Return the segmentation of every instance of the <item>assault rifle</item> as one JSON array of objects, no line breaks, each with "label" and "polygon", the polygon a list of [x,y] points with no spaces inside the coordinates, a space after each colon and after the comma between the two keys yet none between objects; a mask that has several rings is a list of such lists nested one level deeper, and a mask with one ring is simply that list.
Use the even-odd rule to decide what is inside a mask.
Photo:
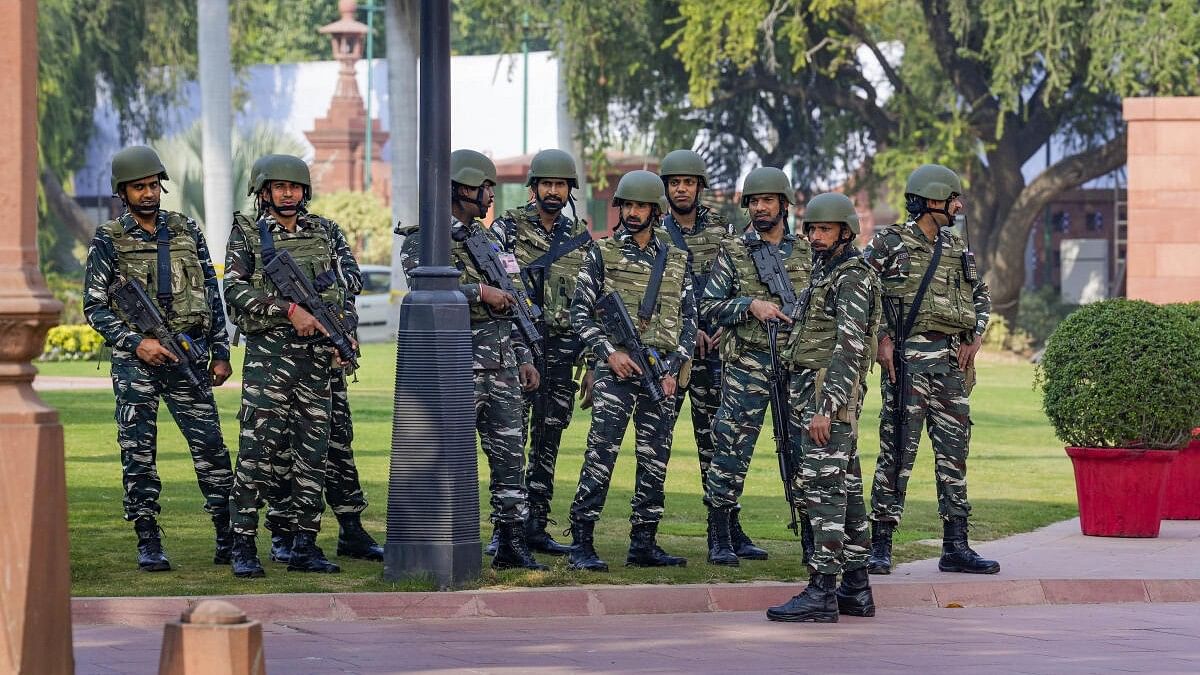
[{"label": "assault rifle", "polygon": [[781,300],[781,312],[792,318],[799,316],[799,309],[798,300],[780,256],[766,244],[761,243],[750,247],[752,259],[761,282],[768,287],[769,291]]},{"label": "assault rifle", "polygon": [[515,285],[500,260],[498,247],[476,226],[471,225],[464,229],[469,232],[455,232],[455,239],[463,242],[474,265],[488,285],[498,288],[514,297],[516,302],[511,315],[496,315],[488,308],[489,315],[514,321],[533,356],[534,362],[540,362],[543,356],[543,338],[536,325],[542,318],[542,311],[530,298],[524,288]]},{"label": "assault rifle", "polygon": [[178,370],[192,386],[204,390],[211,381],[207,372],[209,354],[186,333],[172,334],[158,308],[151,300],[143,285],[135,279],[122,279],[109,291],[121,311],[139,332],[153,337],[176,358],[176,362],[167,365]]},{"label": "assault rifle", "polygon": [[909,372],[906,357],[906,344],[908,336],[905,326],[909,323],[905,314],[904,301],[899,298],[885,298],[884,308],[887,323],[895,328],[893,340],[893,366],[895,374],[895,406],[892,411],[893,433],[893,460],[895,465],[892,480],[900,502],[905,498],[900,481],[909,430],[907,408]]},{"label": "assault rifle", "polygon": [[766,322],[771,363],[768,378],[769,401],[773,422],[774,438],[780,473],[783,484],[785,497],[791,514],[791,522],[787,525],[795,534],[799,535],[799,517],[792,482],[799,470],[792,461],[791,444],[788,422],[790,407],[788,403],[788,384],[780,360],[776,343],[778,334],[779,320],[771,320]]},{"label": "assault rifle", "polygon": [[342,361],[353,371],[358,368],[357,357],[351,337],[351,329],[346,325],[344,308],[331,306],[323,300],[307,276],[302,272],[288,250],[277,248],[274,254],[264,267],[264,272],[278,291],[281,296],[304,307],[323,327]]},{"label": "assault rifle", "polygon": [[653,403],[659,403],[667,397],[660,382],[667,374],[657,353],[642,343],[634,324],[619,294],[614,291],[604,295],[597,300],[595,308],[605,332],[613,344],[624,347],[641,372],[639,379]]}]

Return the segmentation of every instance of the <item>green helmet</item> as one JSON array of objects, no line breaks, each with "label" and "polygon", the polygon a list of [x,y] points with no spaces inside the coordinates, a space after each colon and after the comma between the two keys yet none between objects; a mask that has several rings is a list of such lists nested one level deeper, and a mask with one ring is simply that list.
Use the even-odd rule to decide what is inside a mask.
[{"label": "green helmet", "polygon": [[829,192],[817,195],[808,202],[806,207],[803,221],[805,225],[812,223],[845,223],[854,235],[858,235],[860,231],[860,223],[853,203],[845,194]]},{"label": "green helmet", "polygon": [[612,200],[612,206],[616,207],[627,201],[647,203],[657,206],[661,210],[666,199],[662,179],[656,174],[647,170],[634,170],[623,175],[619,181]]},{"label": "green helmet", "polygon": [[291,155],[278,154],[265,156],[256,161],[257,169],[253,180],[254,192],[260,192],[270,181],[286,181],[302,185],[306,188],[306,192],[311,197],[311,178],[308,165],[301,158]]},{"label": "green helmet", "polygon": [[698,153],[688,149],[679,149],[668,153],[663,159],[660,166],[660,173],[664,179],[673,176],[694,176],[698,178],[700,186],[704,189],[708,184],[708,180],[705,163]]},{"label": "green helmet", "polygon": [[247,187],[247,195],[252,196],[258,192],[256,180],[259,174],[263,169],[264,164],[269,162],[278,155],[272,154],[268,154],[262,156],[255,160],[249,172]]},{"label": "green helmet", "polygon": [[949,199],[952,194],[962,194],[961,180],[955,172],[945,166],[934,164],[926,164],[919,167],[910,174],[905,187],[905,195],[913,195],[929,199],[941,201]]},{"label": "green helmet", "polygon": [[451,153],[450,160],[450,176],[452,182],[469,187],[481,187],[485,181],[490,181],[493,185],[498,183],[496,167],[490,158],[477,151],[468,149],[459,149]]},{"label": "green helmet", "polygon": [[577,167],[575,161],[569,153],[558,149],[548,149],[538,152],[532,159],[526,185],[533,186],[538,179],[549,178],[558,178],[566,180],[570,188],[578,187]]},{"label": "green helmet", "polygon": [[782,200],[789,204],[793,204],[794,191],[789,178],[781,169],[770,167],[760,167],[752,171],[746,178],[743,184],[741,200],[741,208],[747,208],[749,204],[749,199],[751,195],[778,193]]},{"label": "green helmet", "polygon": [[151,176],[157,176],[161,181],[169,180],[166,170],[156,152],[147,146],[129,146],[114,154],[111,164],[111,188],[114,195],[118,195],[118,188],[124,183]]}]

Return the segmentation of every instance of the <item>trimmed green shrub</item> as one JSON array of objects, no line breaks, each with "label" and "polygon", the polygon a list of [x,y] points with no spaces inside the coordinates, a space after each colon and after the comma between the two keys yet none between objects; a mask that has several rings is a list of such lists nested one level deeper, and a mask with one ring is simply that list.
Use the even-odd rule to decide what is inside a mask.
[{"label": "trimmed green shrub", "polygon": [[340,227],[360,264],[390,264],[392,240],[391,211],[375,193],[343,191],[317,196],[307,205],[309,212],[335,221]]},{"label": "trimmed green shrub", "polygon": [[1060,440],[1072,447],[1177,448],[1187,443],[1191,430],[1200,424],[1200,322],[1190,321],[1181,310],[1136,300],[1112,299],[1083,306],[1062,321],[1050,338],[1034,382],[1042,388],[1044,409]]},{"label": "trimmed green shrub", "polygon": [[55,326],[48,331],[43,353],[38,359],[45,361],[85,360],[98,357],[100,351],[103,346],[103,338],[87,324],[75,324]]}]

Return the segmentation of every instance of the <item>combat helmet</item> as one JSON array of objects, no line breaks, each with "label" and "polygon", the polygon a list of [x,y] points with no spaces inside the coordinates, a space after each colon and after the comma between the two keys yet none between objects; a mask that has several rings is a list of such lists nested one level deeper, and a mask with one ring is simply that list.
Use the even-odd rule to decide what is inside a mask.
[{"label": "combat helmet", "polygon": [[671,176],[694,176],[698,178],[700,187],[705,189],[708,185],[708,179],[706,166],[704,161],[699,154],[689,149],[678,149],[667,154],[663,159],[660,166],[660,173],[664,181]]},{"label": "combat helmet", "polygon": [[254,179],[255,192],[260,192],[270,181],[286,181],[305,186],[305,200],[311,198],[311,177],[308,165],[301,158],[291,155],[280,154],[265,156],[258,161],[259,167]]},{"label": "combat helmet", "polygon": [[804,215],[803,222],[806,226],[810,223],[844,223],[856,237],[860,232],[860,223],[853,202],[844,194],[832,192],[815,195],[807,204]]},{"label": "combat helmet", "polygon": [[794,190],[790,180],[782,170],[774,167],[759,167],[750,172],[743,184],[741,200],[742,209],[749,207],[749,199],[751,195],[778,193],[781,199],[788,204],[793,204]]},{"label": "combat helmet", "polygon": [[265,163],[272,161],[273,157],[274,158],[279,156],[275,154],[268,154],[262,156],[255,160],[250,169],[247,179],[247,196],[254,196],[258,191],[258,184],[256,180],[259,174],[263,169]]},{"label": "combat helmet", "polygon": [[556,149],[546,149],[537,153],[531,160],[526,185],[532,187],[539,179],[548,178],[557,178],[566,180],[569,188],[578,188],[578,179],[576,163],[570,154],[562,150]]},{"label": "combat helmet", "polygon": [[617,207],[626,201],[639,202],[651,204],[659,208],[661,212],[666,199],[662,179],[656,174],[647,170],[634,170],[623,175],[619,181],[612,199],[612,206]]},{"label": "combat helmet", "polygon": [[156,176],[162,181],[170,180],[168,174],[157,153],[151,148],[139,145],[126,147],[114,154],[111,163],[111,187],[113,195],[118,196],[118,188],[124,183],[151,176]]},{"label": "combat helmet", "polygon": [[477,188],[482,187],[484,183],[489,181],[493,184],[497,184],[497,170],[492,160],[485,155],[477,151],[468,149],[460,149],[452,152],[450,156],[450,173],[451,181],[464,186]]},{"label": "combat helmet", "polygon": [[906,182],[905,191],[906,197],[910,195],[941,201],[950,199],[951,195],[962,193],[961,180],[955,172],[944,166],[936,164],[926,164],[919,167],[911,173]]}]

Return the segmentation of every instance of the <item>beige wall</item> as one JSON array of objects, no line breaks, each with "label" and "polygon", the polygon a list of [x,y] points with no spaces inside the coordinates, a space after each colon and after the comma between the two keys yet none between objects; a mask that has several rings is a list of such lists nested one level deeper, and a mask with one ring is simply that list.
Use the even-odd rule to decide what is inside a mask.
[{"label": "beige wall", "polygon": [[1124,117],[1128,125],[1128,227],[1127,296],[1162,303],[1200,300],[1200,97],[1164,97],[1160,98],[1132,98],[1124,100]]}]

